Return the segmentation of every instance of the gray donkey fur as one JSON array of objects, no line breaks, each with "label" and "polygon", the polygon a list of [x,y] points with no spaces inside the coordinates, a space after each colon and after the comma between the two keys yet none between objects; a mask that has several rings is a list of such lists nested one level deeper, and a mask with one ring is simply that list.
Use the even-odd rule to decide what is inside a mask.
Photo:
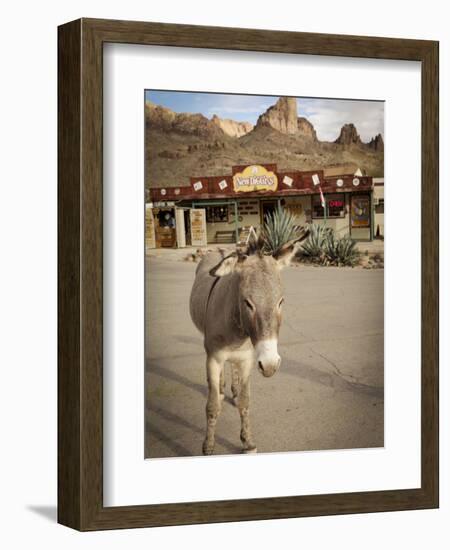
[{"label": "gray donkey fur", "polygon": [[207,426],[206,435],[203,445],[203,454],[209,455],[214,451],[216,423],[224,396],[224,364],[230,362],[232,369],[232,393],[241,417],[241,439],[244,453],[256,452],[249,421],[249,411],[250,397],[249,378],[252,366],[257,364],[260,372],[266,377],[270,377],[279,369],[281,362],[277,349],[278,336],[280,327],[283,296],[280,272],[281,268],[289,263],[296,251],[298,244],[308,236],[308,231],[298,239],[283,246],[275,256],[264,255],[255,245],[244,252],[238,250],[225,257],[223,252],[211,252],[205,255],[197,268],[190,299],[190,313],[195,326],[204,334],[204,345],[207,357],[206,364],[208,387],[208,396],[206,408]]}]

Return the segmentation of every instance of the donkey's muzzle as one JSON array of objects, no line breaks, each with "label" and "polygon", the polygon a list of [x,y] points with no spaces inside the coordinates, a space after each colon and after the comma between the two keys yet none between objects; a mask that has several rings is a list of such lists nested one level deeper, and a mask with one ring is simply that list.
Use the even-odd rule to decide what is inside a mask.
[{"label": "donkey's muzzle", "polygon": [[281,360],[277,350],[277,339],[270,339],[268,340],[260,340],[255,347],[257,367],[260,372],[266,377],[271,377],[280,368]]},{"label": "donkey's muzzle", "polygon": [[271,362],[268,364],[261,361],[258,361],[258,370],[266,377],[270,377],[274,375],[276,373],[280,366],[281,362],[281,358],[279,356],[277,361]]}]

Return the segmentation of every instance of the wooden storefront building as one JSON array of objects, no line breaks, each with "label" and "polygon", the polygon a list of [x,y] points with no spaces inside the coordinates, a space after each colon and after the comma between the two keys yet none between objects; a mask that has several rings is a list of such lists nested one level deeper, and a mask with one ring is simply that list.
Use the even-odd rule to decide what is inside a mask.
[{"label": "wooden storefront building", "polygon": [[329,176],[323,170],[311,171],[279,171],[276,164],[234,166],[229,174],[210,177],[191,177],[188,186],[154,188],[150,190],[146,211],[146,244],[147,248],[164,247],[200,246],[212,243],[227,243],[244,241],[251,227],[258,229],[266,216],[279,206],[294,212],[300,226],[308,223],[323,224],[334,229],[340,236],[349,235],[356,240],[372,240],[375,236],[375,215],[374,184],[372,177],[352,174]]}]

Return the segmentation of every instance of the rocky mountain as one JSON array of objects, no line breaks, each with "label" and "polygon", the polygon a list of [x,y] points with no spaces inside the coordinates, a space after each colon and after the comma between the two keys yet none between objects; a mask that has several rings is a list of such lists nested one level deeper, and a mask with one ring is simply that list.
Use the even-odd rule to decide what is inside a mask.
[{"label": "rocky mountain", "polygon": [[181,113],[177,113],[168,108],[162,106],[156,105],[147,100],[145,107],[146,121],[146,125],[150,125],[153,129],[168,132],[174,132],[180,134],[195,135],[204,138],[222,138],[224,135],[223,131],[212,121],[201,114]]},{"label": "rocky mountain", "polygon": [[317,138],[316,131],[312,123],[305,118],[303,117],[298,117],[297,119],[298,133],[299,134],[309,138],[313,140],[313,141],[317,141]]},{"label": "rocky mountain", "polygon": [[212,122],[222,129],[223,132],[229,136],[234,137],[240,137],[250,132],[254,128],[253,124],[246,122],[238,122],[231,119],[223,119],[214,114],[211,120]]},{"label": "rocky mountain", "polygon": [[349,123],[342,126],[340,133],[338,137],[335,141],[335,143],[347,146],[354,145],[361,145],[362,143],[361,139],[358,133],[356,128],[353,123]]},{"label": "rocky mountain", "polygon": [[188,185],[190,176],[211,176],[231,173],[231,167],[238,164],[267,163],[276,163],[281,170],[310,170],[334,167],[339,174],[339,166],[351,174],[358,168],[369,175],[382,176],[384,172],[384,149],[382,135],[376,136],[367,144],[363,144],[354,124],[343,125],[336,142],[325,142],[318,139],[314,126],[305,117],[298,117],[296,98],[281,98],[259,117],[255,126],[214,116],[211,120],[200,114],[176,113],[170,109],[147,102],[145,109],[146,123],[145,129],[146,187],[164,187]]},{"label": "rocky mountain", "polygon": [[256,127],[268,126],[282,133],[289,134],[295,134],[298,132],[297,113],[297,102],[296,98],[290,97],[281,97],[275,104],[267,109],[266,112],[260,115],[257,121]]},{"label": "rocky mountain", "polygon": [[381,134],[377,134],[376,136],[372,138],[368,144],[368,147],[376,151],[384,151],[384,143],[383,138]]},{"label": "rocky mountain", "polygon": [[256,126],[258,128],[265,127],[269,127],[284,134],[296,135],[300,135],[311,139],[317,141],[316,131],[310,121],[303,117],[298,117],[297,106],[297,102],[296,98],[290,97],[282,97],[264,113],[259,116]]}]

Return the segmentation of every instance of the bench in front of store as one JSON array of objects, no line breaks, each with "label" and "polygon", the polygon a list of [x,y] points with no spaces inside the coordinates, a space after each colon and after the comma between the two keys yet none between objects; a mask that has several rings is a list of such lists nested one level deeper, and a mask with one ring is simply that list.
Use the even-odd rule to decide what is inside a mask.
[{"label": "bench in front of store", "polygon": [[215,242],[218,244],[227,244],[235,242],[235,233],[234,229],[229,231],[216,231],[215,238]]}]

